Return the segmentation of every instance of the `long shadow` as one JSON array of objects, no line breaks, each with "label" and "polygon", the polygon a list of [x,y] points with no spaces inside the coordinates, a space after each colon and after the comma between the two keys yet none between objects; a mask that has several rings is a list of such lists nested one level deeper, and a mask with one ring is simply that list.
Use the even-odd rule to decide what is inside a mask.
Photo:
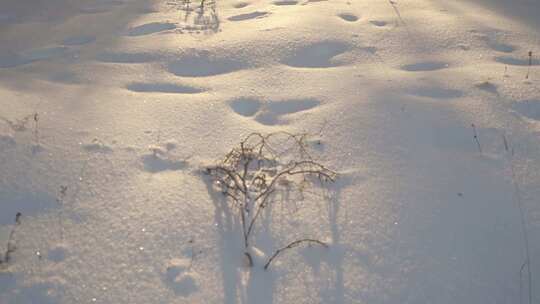
[{"label": "long shadow", "polygon": [[341,182],[339,182],[333,187],[335,188],[330,190],[328,198],[329,207],[328,212],[329,221],[332,240],[332,245],[334,252],[329,261],[335,271],[334,295],[334,299],[333,303],[344,303],[344,295],[345,291],[344,286],[343,268],[344,258],[345,257],[343,248],[341,245],[341,237],[338,222],[341,207],[340,198],[340,191],[343,186]]},{"label": "long shadow", "polygon": [[[242,303],[247,304],[252,303],[273,304],[274,280],[274,275],[269,271],[264,271],[262,261],[258,261],[256,255],[254,255],[255,264],[252,268],[247,268],[243,260],[244,255],[242,250],[243,246],[241,227],[240,223],[225,196],[218,192],[212,187],[212,182],[206,177],[204,181],[208,192],[215,207],[215,216],[214,216],[219,237],[219,252],[222,259],[221,263],[224,298],[224,304],[231,304]],[[272,249],[272,239],[270,231],[271,213],[271,208],[268,208],[266,213],[262,219],[262,228],[257,237],[256,243],[260,243],[264,245],[261,249],[268,252]]]},{"label": "long shadow", "polygon": [[238,270],[241,266],[238,256],[242,256],[242,252],[238,249],[243,246],[239,237],[241,233],[232,213],[225,196],[218,192],[213,188],[212,183],[207,176],[204,180],[208,192],[215,207],[215,211],[214,216],[217,230],[219,237],[219,251],[222,258],[221,264],[224,298],[224,304],[233,304],[238,302]]}]

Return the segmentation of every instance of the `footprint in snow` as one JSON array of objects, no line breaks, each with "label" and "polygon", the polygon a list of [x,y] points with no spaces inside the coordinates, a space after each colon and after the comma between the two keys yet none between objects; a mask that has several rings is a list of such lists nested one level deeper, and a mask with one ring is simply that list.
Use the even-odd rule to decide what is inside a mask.
[{"label": "footprint in snow", "polygon": [[203,92],[206,90],[201,88],[178,84],[170,83],[143,83],[137,82],[135,83],[131,83],[127,85],[127,89],[134,92],[151,93],[158,93],[181,94],[194,94]]},{"label": "footprint in snow", "polygon": [[140,36],[147,35],[164,31],[176,29],[176,25],[174,23],[170,23],[152,22],[154,23],[149,23],[134,27],[129,29],[127,33],[128,36]]},{"label": "footprint in snow", "polygon": [[401,67],[402,70],[411,72],[428,71],[433,71],[448,68],[449,64],[445,62],[435,61],[426,61],[424,62],[420,62],[412,64],[405,65]]},{"label": "footprint in snow", "polygon": [[343,20],[349,22],[355,22],[359,20],[359,17],[353,14],[349,13],[342,13],[337,15],[339,17]]},{"label": "footprint in snow", "polygon": [[97,139],[93,139],[90,143],[84,144],[82,144],[82,148],[86,151],[88,152],[99,153],[112,153],[113,149],[99,140]]},{"label": "footprint in snow", "polygon": [[344,42],[336,41],[323,41],[300,47],[301,48],[295,50],[293,54],[281,62],[289,66],[301,68],[325,68],[336,67],[344,64],[335,58],[335,57],[346,52],[350,49],[350,45]]},{"label": "footprint in snow", "polygon": [[459,98],[463,96],[463,92],[459,90],[443,88],[441,87],[423,87],[419,88],[410,89],[409,94],[420,97],[425,97],[435,99],[450,99]]},{"label": "footprint in snow", "polygon": [[174,171],[181,170],[187,167],[187,162],[184,160],[175,160],[170,152],[178,147],[175,141],[168,141],[163,144],[157,145],[153,145],[149,147],[150,153],[142,156],[141,161],[142,159],[143,167],[144,171],[151,173],[158,173],[166,171]]},{"label": "footprint in snow", "polygon": [[491,29],[487,29],[481,32],[475,30],[471,30],[471,33],[475,36],[480,40],[485,42],[487,46],[493,50],[500,52],[506,53],[510,53],[514,51],[516,47],[510,44],[501,41],[500,37],[504,35],[504,33],[498,30]]},{"label": "footprint in snow", "polygon": [[523,58],[519,58],[506,56],[498,56],[500,57],[495,57],[495,61],[505,64],[509,65],[522,66],[529,66],[529,64],[533,66],[540,65],[540,60],[533,58],[531,61],[528,56],[523,56]]},{"label": "footprint in snow", "polygon": [[261,124],[268,125],[276,125],[284,123],[286,116],[310,110],[320,105],[320,101],[313,99],[297,99],[278,101],[270,101],[266,103],[254,98],[240,98],[230,102],[230,106],[236,114],[246,117],[250,117]]},{"label": "footprint in snow", "polygon": [[254,19],[258,19],[263,18],[268,16],[270,14],[267,12],[262,12],[256,11],[256,12],[241,14],[229,17],[228,20],[231,21],[242,21]]},{"label": "footprint in snow", "polygon": [[173,259],[168,262],[164,272],[164,280],[168,287],[173,290],[176,295],[185,297],[195,292],[199,289],[197,282],[198,278],[198,274],[191,270],[191,260],[187,259]]},{"label": "footprint in snow", "polygon": [[90,2],[85,6],[83,7],[78,11],[82,14],[95,14],[106,13],[111,11],[116,7],[118,7],[124,4],[124,1],[116,0],[100,0],[96,1]]},{"label": "footprint in snow", "polygon": [[246,2],[239,2],[237,3],[236,3],[232,6],[237,9],[238,9],[246,7],[250,4]]},{"label": "footprint in snow", "polygon": [[107,63],[146,63],[155,61],[159,60],[159,56],[155,54],[151,53],[125,53],[109,52],[105,52],[97,55],[95,60]]},{"label": "footprint in snow", "polygon": [[97,38],[95,36],[87,35],[82,35],[78,36],[72,36],[67,38],[62,41],[63,45],[70,46],[77,46],[86,44],[94,42]]},{"label": "footprint in snow", "polygon": [[293,0],[281,0],[273,2],[274,5],[279,6],[285,6],[296,5],[300,2]]},{"label": "footprint in snow", "polygon": [[385,21],[377,20],[373,20],[369,22],[375,26],[379,27],[383,27],[387,25],[388,23]]},{"label": "footprint in snow", "polygon": [[31,50],[18,53],[9,52],[9,53],[0,54],[0,68],[10,68],[19,66],[27,64],[38,61],[41,61],[58,58],[62,57],[68,54],[69,48],[64,46],[57,46],[53,47],[49,47]]},{"label": "footprint in snow", "polygon": [[169,72],[178,76],[187,77],[206,77],[229,73],[243,69],[246,65],[245,63],[235,59],[223,57],[217,57],[206,51],[200,51],[193,54],[186,55],[176,61],[169,63],[168,68]]},{"label": "footprint in snow", "polygon": [[187,165],[185,161],[181,161],[173,160],[169,159],[166,155],[154,154],[150,154],[142,156],[142,160],[144,171],[151,173],[158,173],[166,171],[175,171],[184,169]]}]

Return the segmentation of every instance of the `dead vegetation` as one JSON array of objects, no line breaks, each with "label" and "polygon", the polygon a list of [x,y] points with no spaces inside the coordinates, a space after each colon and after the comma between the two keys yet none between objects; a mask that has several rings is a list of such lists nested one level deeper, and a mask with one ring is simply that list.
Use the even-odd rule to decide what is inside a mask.
[{"label": "dead vegetation", "polygon": [[[290,190],[291,188],[304,189],[315,182],[323,184],[335,181],[337,174],[312,158],[308,151],[307,134],[294,134],[286,132],[276,132],[271,134],[251,133],[234,148],[216,165],[206,167],[206,173],[211,176],[214,190],[221,192],[226,198],[226,202],[232,209],[236,211],[241,227],[245,255],[250,266],[253,266],[253,260],[249,250],[254,232],[259,219],[264,210],[275,202],[275,194],[282,190]],[[283,251],[297,246],[307,242],[327,246],[322,241],[310,239],[301,239],[293,242],[275,252],[264,266],[266,270],[271,262]]]}]

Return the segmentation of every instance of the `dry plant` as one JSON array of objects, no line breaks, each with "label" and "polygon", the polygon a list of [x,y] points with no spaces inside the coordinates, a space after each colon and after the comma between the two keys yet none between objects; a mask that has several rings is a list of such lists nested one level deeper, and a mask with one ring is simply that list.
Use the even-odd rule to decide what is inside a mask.
[{"label": "dry plant", "polygon": [[[251,133],[226,155],[224,159],[217,164],[206,168],[206,173],[212,177],[214,188],[227,197],[226,202],[235,210],[241,224],[244,247],[244,253],[250,266],[253,266],[253,259],[250,253],[251,240],[256,226],[263,210],[274,203],[276,192],[296,187],[302,191],[309,184],[317,181],[321,183],[334,182],[337,176],[336,172],[332,171],[313,159],[309,153],[306,138],[308,134],[294,134],[286,132],[276,132],[271,134]],[[305,243],[316,244],[327,246],[323,242],[311,239],[301,239],[293,242],[275,252],[264,266],[266,270],[271,262],[283,251]]]}]

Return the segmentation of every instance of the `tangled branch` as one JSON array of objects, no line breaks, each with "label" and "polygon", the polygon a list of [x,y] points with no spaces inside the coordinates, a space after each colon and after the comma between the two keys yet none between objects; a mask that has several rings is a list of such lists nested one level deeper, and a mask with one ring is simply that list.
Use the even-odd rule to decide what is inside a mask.
[{"label": "tangled branch", "polygon": [[[334,182],[337,176],[336,172],[332,171],[313,159],[309,153],[306,140],[307,134],[294,134],[287,132],[276,132],[271,134],[251,133],[225,156],[223,160],[216,165],[207,167],[206,171],[213,179],[215,188],[227,197],[227,201],[238,211],[238,215],[241,222],[245,253],[249,260],[252,260],[248,250],[254,230],[263,210],[269,205],[273,203],[273,194],[281,188],[294,186],[300,180],[302,184],[317,178],[321,183]],[[314,239],[313,242],[323,243]],[[299,241],[304,243],[308,239]]]}]

